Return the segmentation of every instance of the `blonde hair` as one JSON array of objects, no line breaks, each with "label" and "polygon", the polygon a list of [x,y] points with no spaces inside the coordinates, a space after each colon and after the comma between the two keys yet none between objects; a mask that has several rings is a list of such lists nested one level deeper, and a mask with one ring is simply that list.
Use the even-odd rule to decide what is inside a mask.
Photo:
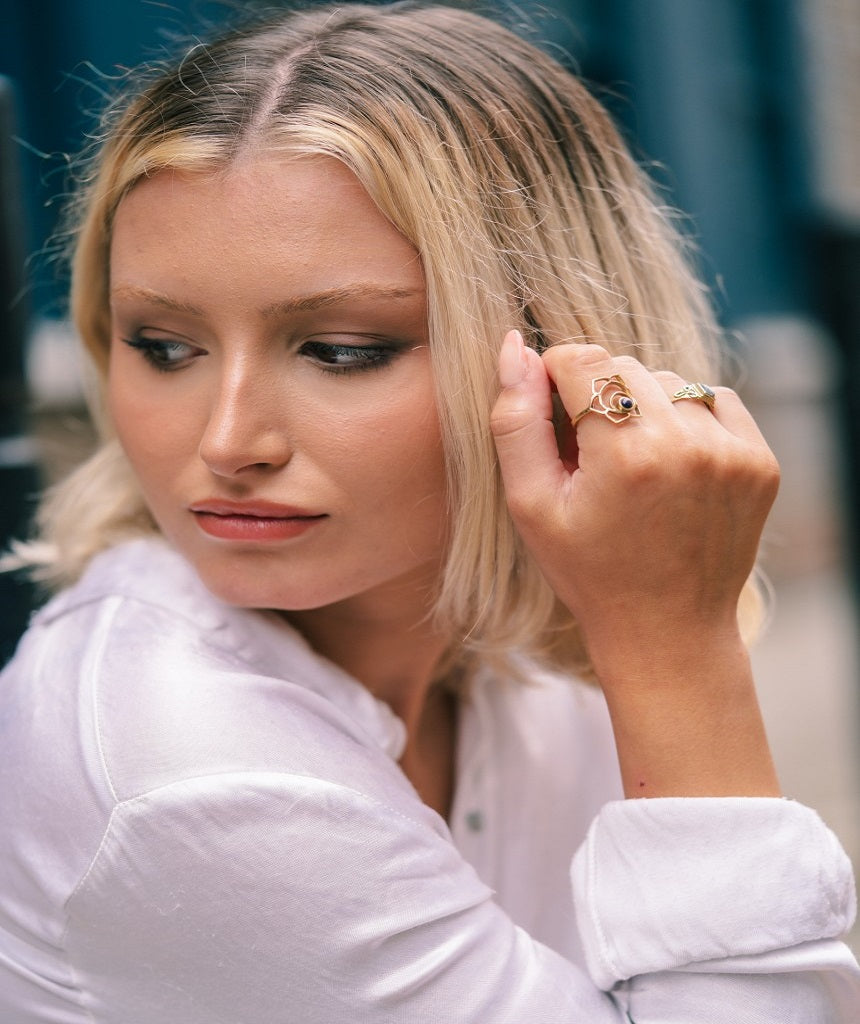
[{"label": "blonde hair", "polygon": [[[326,154],[350,167],[382,211],[421,254],[427,283],[431,348],[448,470],[452,533],[436,613],[456,637],[487,658],[517,649],[581,672],[588,660],[572,617],[560,606],[520,541],[508,513],[487,420],[497,391],[496,366],[500,339],[514,325],[537,350],[564,342],[596,342],[617,354],[632,353],[650,367],[673,368],[688,379],[713,379],[716,328],[702,287],[686,264],[682,243],[604,110],[579,81],[543,52],[499,25],[462,9],[397,3],[382,7],[353,5],[279,14],[195,47],[173,68],[155,70],[130,102],[123,99],[107,116],[104,142],[89,167],[74,228],[72,307],[75,322],[103,387],[109,350],[108,261],[112,221],[119,202],[140,179],[168,167],[207,173],[254,151]],[[30,557],[54,583],[76,578],[94,553],[128,536],[156,530],[103,411],[97,410],[104,442],[100,451],[48,496],[39,516],[42,543],[30,548]]]}]

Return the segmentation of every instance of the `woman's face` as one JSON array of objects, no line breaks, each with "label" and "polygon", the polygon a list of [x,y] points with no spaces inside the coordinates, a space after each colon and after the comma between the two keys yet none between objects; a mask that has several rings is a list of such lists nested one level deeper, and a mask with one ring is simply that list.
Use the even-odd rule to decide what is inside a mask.
[{"label": "woman's face", "polygon": [[417,251],[384,218],[352,173],[332,158],[304,157],[291,160],[248,159],[213,177],[164,171],[138,184],[117,208],[110,258],[112,331],[108,397],[113,421],[151,511],[165,535],[189,559],[212,592],[234,605],[292,610],[316,608],[373,594],[387,594],[396,601],[426,590],[438,576],[446,535],[445,474],[428,348],[425,284]]}]

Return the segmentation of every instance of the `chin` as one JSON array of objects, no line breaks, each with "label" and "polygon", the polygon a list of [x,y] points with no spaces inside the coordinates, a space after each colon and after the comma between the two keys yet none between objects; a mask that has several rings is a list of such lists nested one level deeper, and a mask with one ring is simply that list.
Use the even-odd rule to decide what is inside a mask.
[{"label": "chin", "polygon": [[283,611],[296,611],[309,610],[333,603],[345,595],[338,593],[334,595],[324,588],[320,588],[318,579],[313,585],[304,585],[284,568],[276,569],[271,565],[248,563],[237,565],[229,560],[222,565],[214,564],[209,559],[194,561],[195,568],[204,585],[219,600],[234,607]]}]

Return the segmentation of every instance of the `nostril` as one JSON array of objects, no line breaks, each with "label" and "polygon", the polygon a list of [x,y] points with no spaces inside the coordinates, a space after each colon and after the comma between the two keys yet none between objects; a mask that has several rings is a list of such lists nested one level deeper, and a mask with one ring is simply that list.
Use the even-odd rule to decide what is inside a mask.
[{"label": "nostril", "polygon": [[283,436],[270,428],[255,429],[247,420],[244,430],[220,430],[208,432],[201,440],[199,451],[200,458],[213,473],[222,476],[231,476],[250,470],[261,470],[280,467],[290,459],[291,449]]}]

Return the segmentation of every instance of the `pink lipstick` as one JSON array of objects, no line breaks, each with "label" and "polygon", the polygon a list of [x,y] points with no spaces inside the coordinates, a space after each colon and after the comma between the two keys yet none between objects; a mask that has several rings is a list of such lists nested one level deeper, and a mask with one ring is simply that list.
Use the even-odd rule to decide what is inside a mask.
[{"label": "pink lipstick", "polygon": [[219,539],[239,541],[275,541],[297,537],[328,517],[324,514],[313,514],[301,509],[262,501],[240,502],[213,499],[194,503],[190,507],[200,528],[209,535]]}]

